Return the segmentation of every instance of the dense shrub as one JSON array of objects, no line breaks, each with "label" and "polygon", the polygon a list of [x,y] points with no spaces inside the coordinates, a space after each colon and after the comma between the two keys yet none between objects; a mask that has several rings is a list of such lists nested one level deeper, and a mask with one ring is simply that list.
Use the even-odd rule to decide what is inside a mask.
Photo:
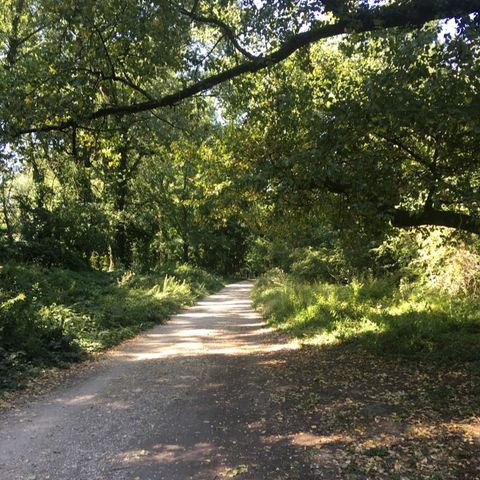
[{"label": "dense shrub", "polygon": [[351,252],[346,253],[346,249],[342,248],[338,240],[334,238],[319,239],[315,246],[304,246],[295,248],[280,239],[270,241],[259,238],[253,242],[246,258],[246,264],[250,272],[254,274],[260,274],[276,267],[292,273],[299,278],[308,281],[319,279],[331,282],[345,282],[352,274],[355,269],[355,263],[351,258],[359,255]]},{"label": "dense shrub", "polygon": [[449,294],[478,297],[480,293],[480,255],[475,246],[467,243],[461,239],[452,240],[440,230],[436,230],[429,236],[421,239],[418,255],[412,263],[422,274],[425,282],[429,285]]},{"label": "dense shrub", "polygon": [[436,289],[450,295],[477,298],[480,294],[480,245],[477,238],[458,234],[450,229],[442,228],[425,228],[419,231],[403,231],[388,238],[375,250],[378,262],[384,266],[384,271],[396,271],[402,276],[404,284],[420,283],[430,289]]},{"label": "dense shrub", "polygon": [[75,252],[53,238],[44,238],[40,240],[22,241],[15,242],[12,244],[4,243],[0,243],[0,260],[4,262],[14,260],[18,262],[24,262],[33,263],[47,267],[62,267],[77,271],[81,270],[85,270],[89,268],[89,264]]},{"label": "dense shrub", "polygon": [[425,358],[451,362],[462,361],[480,362],[480,302],[471,298],[457,297],[435,288],[428,288],[422,284],[410,284],[401,290],[397,286],[399,277],[367,278],[361,281],[354,280],[345,285],[320,282],[302,282],[297,278],[277,270],[268,273],[257,282],[252,294],[255,306],[260,309],[272,324],[308,342],[333,345],[344,343],[354,344],[370,350],[387,354],[401,354],[413,358]]},{"label": "dense shrub", "polygon": [[292,263],[289,269],[293,274],[301,279],[309,281],[316,280],[323,280],[329,282],[344,282],[349,276],[349,268],[348,263],[340,249],[336,248],[322,248],[316,249],[310,248],[296,249],[292,255]]}]

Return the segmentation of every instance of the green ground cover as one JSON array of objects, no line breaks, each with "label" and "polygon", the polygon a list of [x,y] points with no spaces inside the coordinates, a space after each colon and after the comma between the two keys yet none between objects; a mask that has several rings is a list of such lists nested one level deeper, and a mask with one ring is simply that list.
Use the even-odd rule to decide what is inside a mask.
[{"label": "green ground cover", "polygon": [[192,304],[196,299],[220,288],[222,284],[218,278],[197,268],[183,265],[153,274],[143,275],[121,272],[74,271],[58,268],[46,268],[30,264],[6,263],[0,268],[0,391],[18,388],[30,376],[34,375],[42,368],[67,366],[72,362],[82,360],[92,353],[104,350],[164,320],[185,306]]},{"label": "green ground cover", "polygon": [[480,360],[480,301],[470,296],[456,296],[417,284],[399,284],[395,276],[378,279],[353,280],[347,284],[329,283],[322,281],[305,281],[275,269],[260,278],[252,293],[254,304],[266,317],[272,325],[291,334],[306,343],[325,345],[347,344],[387,355],[399,355],[417,359],[447,362],[451,364],[459,362],[473,362],[478,364]]}]

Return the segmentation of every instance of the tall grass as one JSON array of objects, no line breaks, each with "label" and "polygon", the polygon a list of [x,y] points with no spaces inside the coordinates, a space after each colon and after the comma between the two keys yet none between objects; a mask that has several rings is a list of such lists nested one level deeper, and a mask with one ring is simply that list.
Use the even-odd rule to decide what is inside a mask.
[{"label": "tall grass", "polygon": [[288,332],[305,342],[323,345],[349,344],[380,353],[404,355],[410,357],[449,362],[480,362],[480,301],[465,297],[455,296],[419,285],[398,285],[398,279],[393,277],[376,279],[357,280],[345,285],[317,282],[309,283],[277,270],[268,273],[257,282],[252,293],[254,304],[274,326]]},{"label": "tall grass", "polygon": [[77,272],[56,268],[43,268],[35,265],[9,263],[0,267],[0,389],[16,388],[29,373],[35,373],[35,368],[49,366],[66,366],[70,362],[84,359],[89,353],[97,352],[114,345],[146,328],[162,321],[182,307],[191,304],[198,298],[221,287],[219,279],[199,269],[186,265],[154,274],[141,276],[131,273]]}]

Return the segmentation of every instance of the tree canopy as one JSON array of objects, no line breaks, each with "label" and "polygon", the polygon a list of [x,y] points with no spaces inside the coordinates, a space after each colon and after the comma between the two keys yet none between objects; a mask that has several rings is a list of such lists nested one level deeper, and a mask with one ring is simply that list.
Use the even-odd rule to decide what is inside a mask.
[{"label": "tree canopy", "polygon": [[[8,92],[12,100],[6,106],[9,113],[18,112],[17,122],[13,117],[3,127],[12,134],[58,130],[77,127],[108,116],[134,114],[172,106],[243,74],[257,72],[283,61],[297,51],[322,39],[399,27],[418,28],[430,21],[475,13],[480,9],[480,0],[415,0],[394,2],[386,5],[361,1],[327,0],[323,2],[280,0],[272,2],[236,1],[175,3],[167,1],[145,2],[138,1],[110,2],[70,2],[61,6],[55,1],[10,0],[2,6],[4,72],[3,93]],[[54,104],[58,112],[52,117],[50,109]],[[34,112],[25,105],[35,105]]]},{"label": "tree canopy", "polygon": [[327,0],[317,3],[306,0],[185,2],[126,0],[56,2],[52,0],[7,0],[0,6],[0,93],[0,122],[4,237],[7,244],[53,242],[98,267],[139,264],[148,269],[157,262],[182,259],[223,271],[240,269],[256,239],[271,235],[310,238],[318,222],[345,233],[361,230],[379,239],[388,228],[437,225],[479,234],[478,86],[479,70],[478,15],[480,0],[399,0],[391,2]]}]

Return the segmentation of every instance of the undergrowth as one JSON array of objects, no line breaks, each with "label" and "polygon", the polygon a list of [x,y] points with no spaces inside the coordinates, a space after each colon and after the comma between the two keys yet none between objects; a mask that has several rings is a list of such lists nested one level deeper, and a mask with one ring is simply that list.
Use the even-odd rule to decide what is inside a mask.
[{"label": "undergrowth", "polygon": [[7,263],[0,268],[0,391],[17,388],[31,375],[35,374],[39,369],[52,366],[63,367],[74,361],[82,360],[90,353],[100,351],[112,346],[165,319],[184,306],[192,304],[196,299],[220,288],[221,284],[219,279],[199,269],[186,265],[148,275],[138,275],[128,272],[109,273],[93,271],[76,272],[58,268],[46,268],[29,264]]},{"label": "undergrowth", "polygon": [[446,362],[450,364],[461,362],[480,362],[480,301],[471,297],[456,296],[422,285],[399,283],[398,277],[370,278],[361,281],[355,280],[347,284],[336,284],[321,282],[307,282],[277,269],[261,277],[253,289],[252,296],[255,305],[275,327],[288,332],[304,342],[322,345],[349,344],[379,353],[403,355],[412,358]]}]

